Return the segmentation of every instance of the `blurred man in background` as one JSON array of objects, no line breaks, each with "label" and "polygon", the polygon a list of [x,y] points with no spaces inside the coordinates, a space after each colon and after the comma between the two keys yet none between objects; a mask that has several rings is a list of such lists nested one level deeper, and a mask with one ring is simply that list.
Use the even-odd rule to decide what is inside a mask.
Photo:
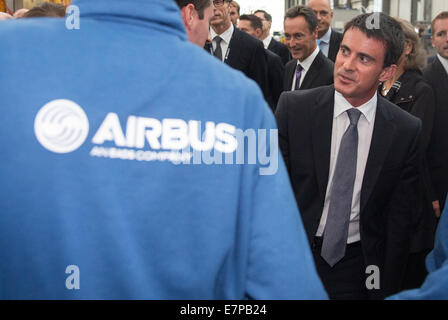
[{"label": "blurred man in background", "polygon": [[316,15],[318,19],[318,40],[317,40],[319,47],[325,56],[334,62],[335,62],[337,54],[339,50],[340,44],[342,40],[342,35],[331,28],[331,24],[334,14],[331,8],[329,0],[310,0],[307,5],[312,8]]},{"label": "blurred man in background", "polygon": [[238,23],[238,20],[240,16],[240,6],[236,1],[232,1],[230,5],[230,17],[233,25],[236,27]]},{"label": "blurred man in background", "polygon": [[262,20],[263,26],[263,32],[260,38],[263,42],[265,49],[268,49],[276,54],[281,57],[284,65],[285,65],[291,60],[291,56],[289,51],[287,47],[282,43],[274,39],[271,34],[272,16],[264,10],[257,10],[254,14]]},{"label": "blurred man in background", "polygon": [[[267,59],[268,71],[268,75],[270,94],[272,101],[269,103],[274,112],[279,99],[280,95],[283,90],[283,86],[284,68],[281,58],[277,55],[269,50],[266,49],[265,51]],[[241,15],[238,26],[239,29],[249,34],[258,39],[262,38],[262,22],[260,18],[254,15]]]}]

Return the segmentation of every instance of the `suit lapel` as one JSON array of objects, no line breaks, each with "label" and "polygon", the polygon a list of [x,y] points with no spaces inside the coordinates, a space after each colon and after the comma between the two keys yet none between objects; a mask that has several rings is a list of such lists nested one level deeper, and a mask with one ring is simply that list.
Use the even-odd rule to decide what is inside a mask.
[{"label": "suit lapel", "polygon": [[293,63],[291,62],[287,64],[285,71],[285,75],[286,79],[284,89],[284,91],[291,91],[293,80],[293,79],[295,76],[296,67],[297,63],[297,60],[292,60],[295,62]]},{"label": "suit lapel", "polygon": [[318,54],[319,55],[317,55],[306,74],[301,86],[300,89],[311,89],[313,81],[319,76],[319,71],[321,67],[323,58],[323,54],[320,50]]},{"label": "suit lapel", "polygon": [[439,79],[441,79],[444,88],[448,87],[448,76],[446,71],[444,67],[437,56],[436,55],[434,63],[434,67],[437,73]]},{"label": "suit lapel", "polygon": [[360,203],[360,210],[362,211],[368,200],[373,190],[380,172],[383,166],[384,161],[388,153],[393,137],[395,129],[394,125],[390,120],[393,118],[387,108],[386,100],[378,95],[378,102],[371,144],[363,180]]},{"label": "suit lapel", "polygon": [[[240,40],[239,29],[235,28],[229,44],[228,51],[228,55],[227,59],[224,60],[225,63],[235,68],[239,64],[237,63],[239,56],[239,55],[242,51],[240,47]],[[222,53],[225,54],[227,53]]]},{"label": "suit lapel", "polygon": [[334,86],[329,86],[327,90],[320,96],[316,100],[316,107],[313,119],[312,136],[313,153],[320,196],[324,201],[328,182],[330,162],[331,146],[331,142],[334,108]]}]

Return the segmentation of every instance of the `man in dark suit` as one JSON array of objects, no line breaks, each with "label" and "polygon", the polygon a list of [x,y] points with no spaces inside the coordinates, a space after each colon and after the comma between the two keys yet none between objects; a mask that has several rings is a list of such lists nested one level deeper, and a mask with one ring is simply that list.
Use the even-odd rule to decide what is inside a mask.
[{"label": "man in dark suit", "polygon": [[[280,95],[283,91],[283,85],[284,67],[280,57],[274,53],[266,49],[266,54],[268,70],[268,77],[270,94],[271,100],[269,103],[273,111],[275,111]],[[254,15],[240,15],[238,27],[242,31],[244,31],[259,40],[262,35],[262,22],[260,18]]]},{"label": "man in dark suit", "polygon": [[334,62],[335,62],[337,54],[339,50],[340,44],[342,40],[342,34],[333,30],[330,26],[334,15],[330,5],[330,0],[311,0],[308,2],[308,6],[311,7],[317,16],[319,23],[318,42],[320,48],[324,55]]},{"label": "man in dark suit", "polygon": [[272,16],[264,10],[257,10],[254,14],[261,19],[263,25],[262,34],[260,38],[263,42],[265,48],[276,54],[281,58],[284,65],[286,65],[292,58],[288,49],[284,44],[274,39],[270,33],[272,22]]},{"label": "man in dark suit", "polygon": [[440,216],[440,213],[443,209],[448,190],[448,133],[447,129],[448,121],[448,28],[448,10],[439,14],[433,21],[431,26],[432,34],[431,39],[433,47],[437,50],[437,55],[423,72],[424,77],[433,89],[435,96],[435,110],[434,121],[431,138],[428,148],[428,163],[434,189],[433,205],[436,215]]},{"label": "man in dark suit", "polygon": [[333,73],[334,63],[324,56],[317,46],[316,40],[318,33],[318,21],[316,15],[309,7],[301,6],[296,6],[288,10],[285,16],[284,25],[286,44],[295,60],[290,61],[285,68],[284,87],[284,91],[307,89],[328,85],[333,83]]},{"label": "man in dark suit", "polygon": [[210,22],[211,25],[210,32],[212,43],[205,46],[208,51],[216,57],[231,67],[241,71],[248,77],[255,81],[259,86],[263,93],[266,101],[270,101],[269,93],[266,58],[265,51],[262,42],[239,30],[233,26],[230,17],[230,6],[231,0],[213,0],[214,8],[214,16]]},{"label": "man in dark suit", "polygon": [[366,23],[369,15],[365,14],[355,18],[346,25],[341,48],[336,61],[334,85],[314,89],[282,93],[276,112],[280,145],[290,176],[295,195],[312,248],[317,269],[331,299],[352,299],[383,298],[399,290],[409,249],[413,218],[411,214],[415,199],[421,156],[419,148],[421,121],[377,95],[378,84],[390,78],[396,70],[396,64],[404,48],[404,38],[398,23],[387,15],[380,14],[381,29],[368,29]]}]

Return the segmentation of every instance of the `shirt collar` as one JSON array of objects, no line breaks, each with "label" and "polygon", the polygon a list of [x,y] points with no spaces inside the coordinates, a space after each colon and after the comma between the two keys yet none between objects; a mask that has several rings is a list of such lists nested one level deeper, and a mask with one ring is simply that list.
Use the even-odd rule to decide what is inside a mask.
[{"label": "shirt collar", "polygon": [[[234,29],[234,27],[232,23],[231,23],[229,28],[221,34],[219,35],[226,44],[229,44],[233,35]],[[213,39],[218,35],[210,26],[210,31],[211,39]]]},{"label": "shirt collar", "polygon": [[273,37],[271,36],[273,35],[268,35],[268,37],[266,37],[263,41],[263,42],[265,49],[267,49]]},{"label": "shirt collar", "polygon": [[439,60],[442,64],[448,74],[448,59],[443,58],[441,55],[437,54],[437,56]]},{"label": "shirt collar", "polygon": [[325,43],[328,44],[329,44],[331,36],[332,31],[330,27],[325,34],[319,39],[320,41]]},{"label": "shirt collar", "polygon": [[[378,97],[376,92],[373,97],[369,101],[357,108],[362,113],[369,123],[371,123],[375,113],[377,105]],[[345,98],[342,94],[335,90],[334,116],[336,118],[349,109],[354,108]]]},{"label": "shirt collar", "polygon": [[299,65],[300,64],[302,66],[303,70],[308,71],[310,68],[315,59],[319,52],[319,47],[317,46],[313,53],[303,61],[301,61],[297,60],[297,65]]}]

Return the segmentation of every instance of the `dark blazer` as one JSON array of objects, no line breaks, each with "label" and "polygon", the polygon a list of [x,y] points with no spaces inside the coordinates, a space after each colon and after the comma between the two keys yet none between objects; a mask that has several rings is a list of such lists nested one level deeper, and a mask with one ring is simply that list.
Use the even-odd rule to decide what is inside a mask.
[{"label": "dark blazer", "polygon": [[411,252],[419,252],[433,248],[436,225],[436,218],[432,206],[432,201],[436,198],[427,159],[429,142],[430,142],[434,121],[435,103],[434,94],[432,89],[423,78],[420,70],[412,69],[404,72],[397,81],[385,97],[387,99],[398,106],[402,109],[419,118],[422,122],[422,142],[421,149],[424,155],[421,171],[420,189],[418,193],[420,202],[416,208],[416,229],[412,237],[411,248]]},{"label": "dark blazer", "polygon": [[[381,289],[368,291],[372,298],[382,298],[398,291],[401,285],[403,273],[409,251],[410,235],[412,228],[412,208],[414,204],[421,157],[419,146],[421,126],[420,120],[402,110],[382,97],[378,97],[378,101],[373,134],[361,190],[360,209],[360,229],[362,248],[366,266],[373,265],[379,266]],[[310,243],[317,232],[324,205],[329,176],[334,100],[334,86],[326,86],[320,88],[282,93],[276,112],[279,134],[280,147],[288,170],[295,195]]]},{"label": "dark blazer", "polygon": [[329,48],[328,57],[331,61],[335,62],[336,61],[336,57],[340,47],[341,42],[343,38],[343,35],[340,33],[332,29],[331,35],[330,38]]},{"label": "dark blazer", "polygon": [[272,38],[271,42],[269,43],[268,50],[269,50],[276,54],[281,58],[284,65],[286,65],[292,58],[289,50],[286,45]]},{"label": "dark blazer", "polygon": [[268,78],[271,101],[269,103],[273,111],[275,111],[280,95],[283,91],[283,81],[285,68],[280,57],[274,53],[268,50],[266,50],[267,63],[268,67]]},{"label": "dark blazer", "polygon": [[[302,90],[306,89],[310,89],[322,86],[333,84],[334,78],[334,63],[330,60],[320,51],[319,52],[305,76],[305,77],[300,88]],[[287,64],[285,68],[284,87],[283,86],[284,91],[291,91],[293,80],[296,75],[297,60],[293,59]]]},{"label": "dark blazer", "polygon": [[442,206],[444,205],[448,190],[448,136],[447,132],[448,118],[448,75],[437,56],[423,72],[423,76],[434,91],[435,99],[435,108],[434,123],[428,149],[428,163],[436,196],[434,200],[439,200]]},{"label": "dark blazer", "polygon": [[[227,53],[222,53],[226,55],[224,62],[231,67],[244,73],[249,78],[255,81],[259,86],[262,91],[267,102],[271,101],[268,82],[268,71],[266,54],[263,43],[259,40],[240,30],[235,27],[232,37],[229,44],[229,48]],[[206,44],[204,48],[209,52],[212,53],[212,48],[211,44]]]}]

